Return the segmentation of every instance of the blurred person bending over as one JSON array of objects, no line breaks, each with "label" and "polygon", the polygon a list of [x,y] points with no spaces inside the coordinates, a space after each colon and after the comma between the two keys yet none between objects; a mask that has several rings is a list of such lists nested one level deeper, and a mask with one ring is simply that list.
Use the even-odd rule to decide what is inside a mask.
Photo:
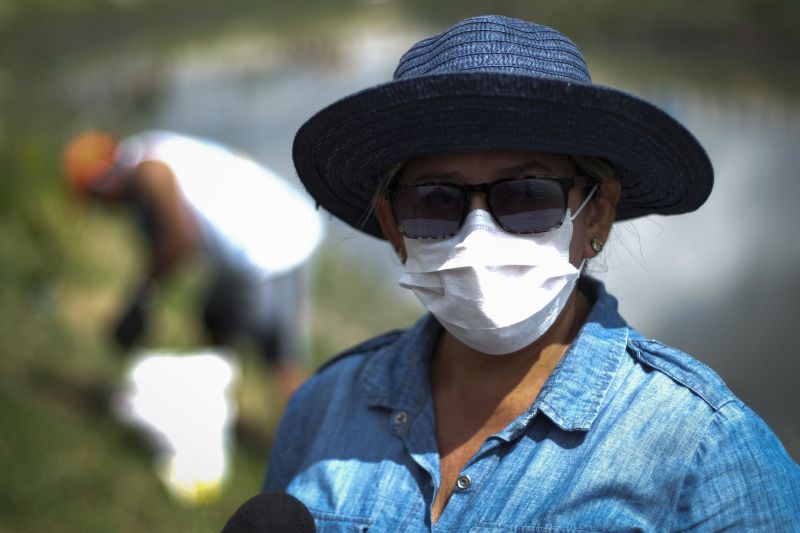
[{"label": "blurred person bending over", "polygon": [[[147,131],[117,141],[107,133],[88,130],[67,143],[64,154],[64,170],[72,188],[84,195],[110,204],[131,206],[140,221],[150,258],[114,326],[113,337],[122,348],[129,349],[146,334],[149,309],[158,284],[199,252],[208,259],[213,270],[202,316],[209,343],[229,346],[237,336],[246,336],[253,340],[280,382],[282,397],[287,398],[303,379],[300,358],[306,351],[304,340],[305,287],[303,281],[304,265],[324,233],[321,220],[309,201],[276,174],[247,157],[213,141],[167,131]],[[285,225],[285,220],[292,220],[291,228]]]}]

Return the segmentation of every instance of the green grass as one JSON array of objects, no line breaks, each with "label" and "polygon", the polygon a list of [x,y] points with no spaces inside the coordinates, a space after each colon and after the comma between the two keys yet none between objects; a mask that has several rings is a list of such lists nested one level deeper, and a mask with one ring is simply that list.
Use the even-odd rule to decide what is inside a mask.
[{"label": "green grass", "polygon": [[[127,359],[108,341],[108,326],[143,258],[139,237],[125,214],[84,204],[69,196],[58,178],[58,135],[22,130],[18,142],[0,160],[3,200],[0,216],[0,360],[0,532],[218,531],[237,506],[258,491],[268,456],[270,437],[280,414],[272,381],[257,356],[246,346],[240,346],[242,378],[237,394],[242,416],[231,478],[219,501],[203,508],[189,508],[170,497],[154,474],[152,453],[137,434],[117,423],[108,411],[108,394],[119,384]],[[333,254],[321,254],[313,270],[312,368],[346,346],[386,329],[411,322],[416,310],[386,306],[379,313],[370,312],[365,302],[385,300],[383,284],[366,271]],[[148,346],[190,349],[200,345],[195,311],[205,272],[202,263],[180,271],[160,293]]]},{"label": "green grass", "polygon": [[[36,132],[25,136],[0,161],[1,175],[14,177],[3,182],[4,194],[0,223],[0,387],[0,532],[218,531],[237,506],[258,491],[267,459],[271,435],[280,414],[272,381],[257,356],[246,346],[239,347],[243,376],[237,394],[242,412],[231,478],[219,501],[202,508],[190,508],[170,497],[154,474],[152,453],[139,436],[118,423],[108,412],[108,395],[119,384],[127,359],[108,341],[107,328],[142,259],[138,238],[131,221],[119,213],[83,204],[68,196],[58,178],[58,136]],[[410,323],[416,310],[388,306],[379,313],[370,313],[364,302],[382,299],[382,282],[340,257],[322,254],[313,270],[312,367],[341,349],[385,329]],[[200,345],[195,315],[204,272],[202,264],[182,270],[160,294],[154,320],[156,326],[148,340],[148,346],[190,349]]]},{"label": "green grass", "polygon": [[[268,454],[270,434],[280,415],[274,401],[275,393],[259,359],[243,346],[241,359],[243,378],[238,393],[244,423],[250,431],[237,446],[231,480],[219,501],[199,509],[188,508],[169,496],[153,473],[152,454],[136,434],[117,423],[108,411],[108,394],[118,385],[126,360],[106,339],[106,326],[139,259],[134,233],[122,218],[103,211],[74,206],[64,199],[50,207],[61,209],[50,223],[41,222],[49,237],[37,244],[30,243],[24,224],[6,226],[0,248],[0,261],[3,265],[0,294],[0,400],[0,480],[0,531],[121,531],[217,531],[240,503],[258,491]],[[313,342],[315,365],[342,348],[386,328],[410,322],[413,310],[395,308],[376,315],[367,312],[363,302],[381,295],[380,284],[336,257],[323,257],[316,267]],[[193,317],[203,268],[183,270],[162,293],[156,318],[157,326],[148,345],[187,348],[198,345]],[[57,223],[68,213],[73,225]],[[353,279],[367,280],[362,284],[353,284]],[[45,266],[57,258],[59,265]]]},{"label": "green grass", "polygon": [[0,444],[0,474],[4,480],[0,488],[0,499],[3,511],[0,515],[0,531],[31,532],[52,531],[117,532],[162,531],[218,531],[236,506],[257,491],[263,471],[263,459],[246,450],[237,449],[231,483],[220,501],[205,508],[193,509],[182,506],[170,498],[153,474],[150,454],[132,434],[96,412],[82,410],[41,392],[34,386],[11,391],[4,383],[0,388],[0,413],[6,430]]}]

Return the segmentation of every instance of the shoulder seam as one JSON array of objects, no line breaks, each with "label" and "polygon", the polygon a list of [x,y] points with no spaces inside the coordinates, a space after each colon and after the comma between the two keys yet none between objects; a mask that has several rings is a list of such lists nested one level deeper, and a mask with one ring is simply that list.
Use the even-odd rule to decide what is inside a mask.
[{"label": "shoulder seam", "polygon": [[[663,365],[659,364],[660,361],[655,357],[649,357],[645,355],[650,353],[643,349],[637,340],[632,340],[628,345],[632,347],[638,361],[658,371],[675,382],[685,387],[701,399],[715,412],[719,411],[722,407],[737,400],[736,395],[730,394],[726,398],[722,398],[715,402],[696,385],[689,380],[679,375]],[[648,342],[658,342],[656,341],[645,341]],[[703,364],[699,360],[697,363]]]},{"label": "shoulder seam", "polygon": [[341,360],[351,356],[361,354],[368,351],[376,351],[394,342],[398,336],[402,334],[404,330],[396,329],[379,336],[371,338],[341,352],[333,356],[319,367],[314,374],[319,374],[329,367],[335,364]]}]

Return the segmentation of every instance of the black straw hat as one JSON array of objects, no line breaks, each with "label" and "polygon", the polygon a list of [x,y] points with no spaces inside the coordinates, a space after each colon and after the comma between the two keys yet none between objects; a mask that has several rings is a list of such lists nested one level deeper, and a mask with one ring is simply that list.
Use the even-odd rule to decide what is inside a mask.
[{"label": "black straw hat", "polygon": [[612,163],[622,183],[622,196],[617,207],[617,221],[650,214],[679,214],[695,210],[709,197],[713,182],[713,168],[704,150],[690,132],[658,107],[620,90],[593,84],[580,50],[568,38],[553,29],[529,22],[497,16],[484,16],[463,20],[443,33],[417,43],[401,59],[392,81],[356,93],[323,109],[302,126],[294,139],[293,158],[299,177],[319,205],[357,229],[382,238],[380,227],[371,213],[371,203],[379,182],[394,165],[424,154],[502,149],[522,149],[601,157]]}]

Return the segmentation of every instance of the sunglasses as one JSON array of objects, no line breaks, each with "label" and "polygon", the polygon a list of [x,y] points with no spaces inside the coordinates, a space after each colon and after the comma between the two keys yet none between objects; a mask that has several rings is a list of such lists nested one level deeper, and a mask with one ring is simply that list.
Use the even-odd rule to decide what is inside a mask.
[{"label": "sunglasses", "polygon": [[588,187],[593,183],[585,176],[565,177],[538,176],[515,177],[474,185],[429,182],[390,188],[388,193],[397,224],[405,237],[420,239],[442,239],[454,236],[462,225],[468,213],[471,194],[485,193],[488,210],[498,225],[507,232],[518,234],[525,234],[546,232],[560,227],[564,220],[567,208],[569,191],[574,187]]}]

